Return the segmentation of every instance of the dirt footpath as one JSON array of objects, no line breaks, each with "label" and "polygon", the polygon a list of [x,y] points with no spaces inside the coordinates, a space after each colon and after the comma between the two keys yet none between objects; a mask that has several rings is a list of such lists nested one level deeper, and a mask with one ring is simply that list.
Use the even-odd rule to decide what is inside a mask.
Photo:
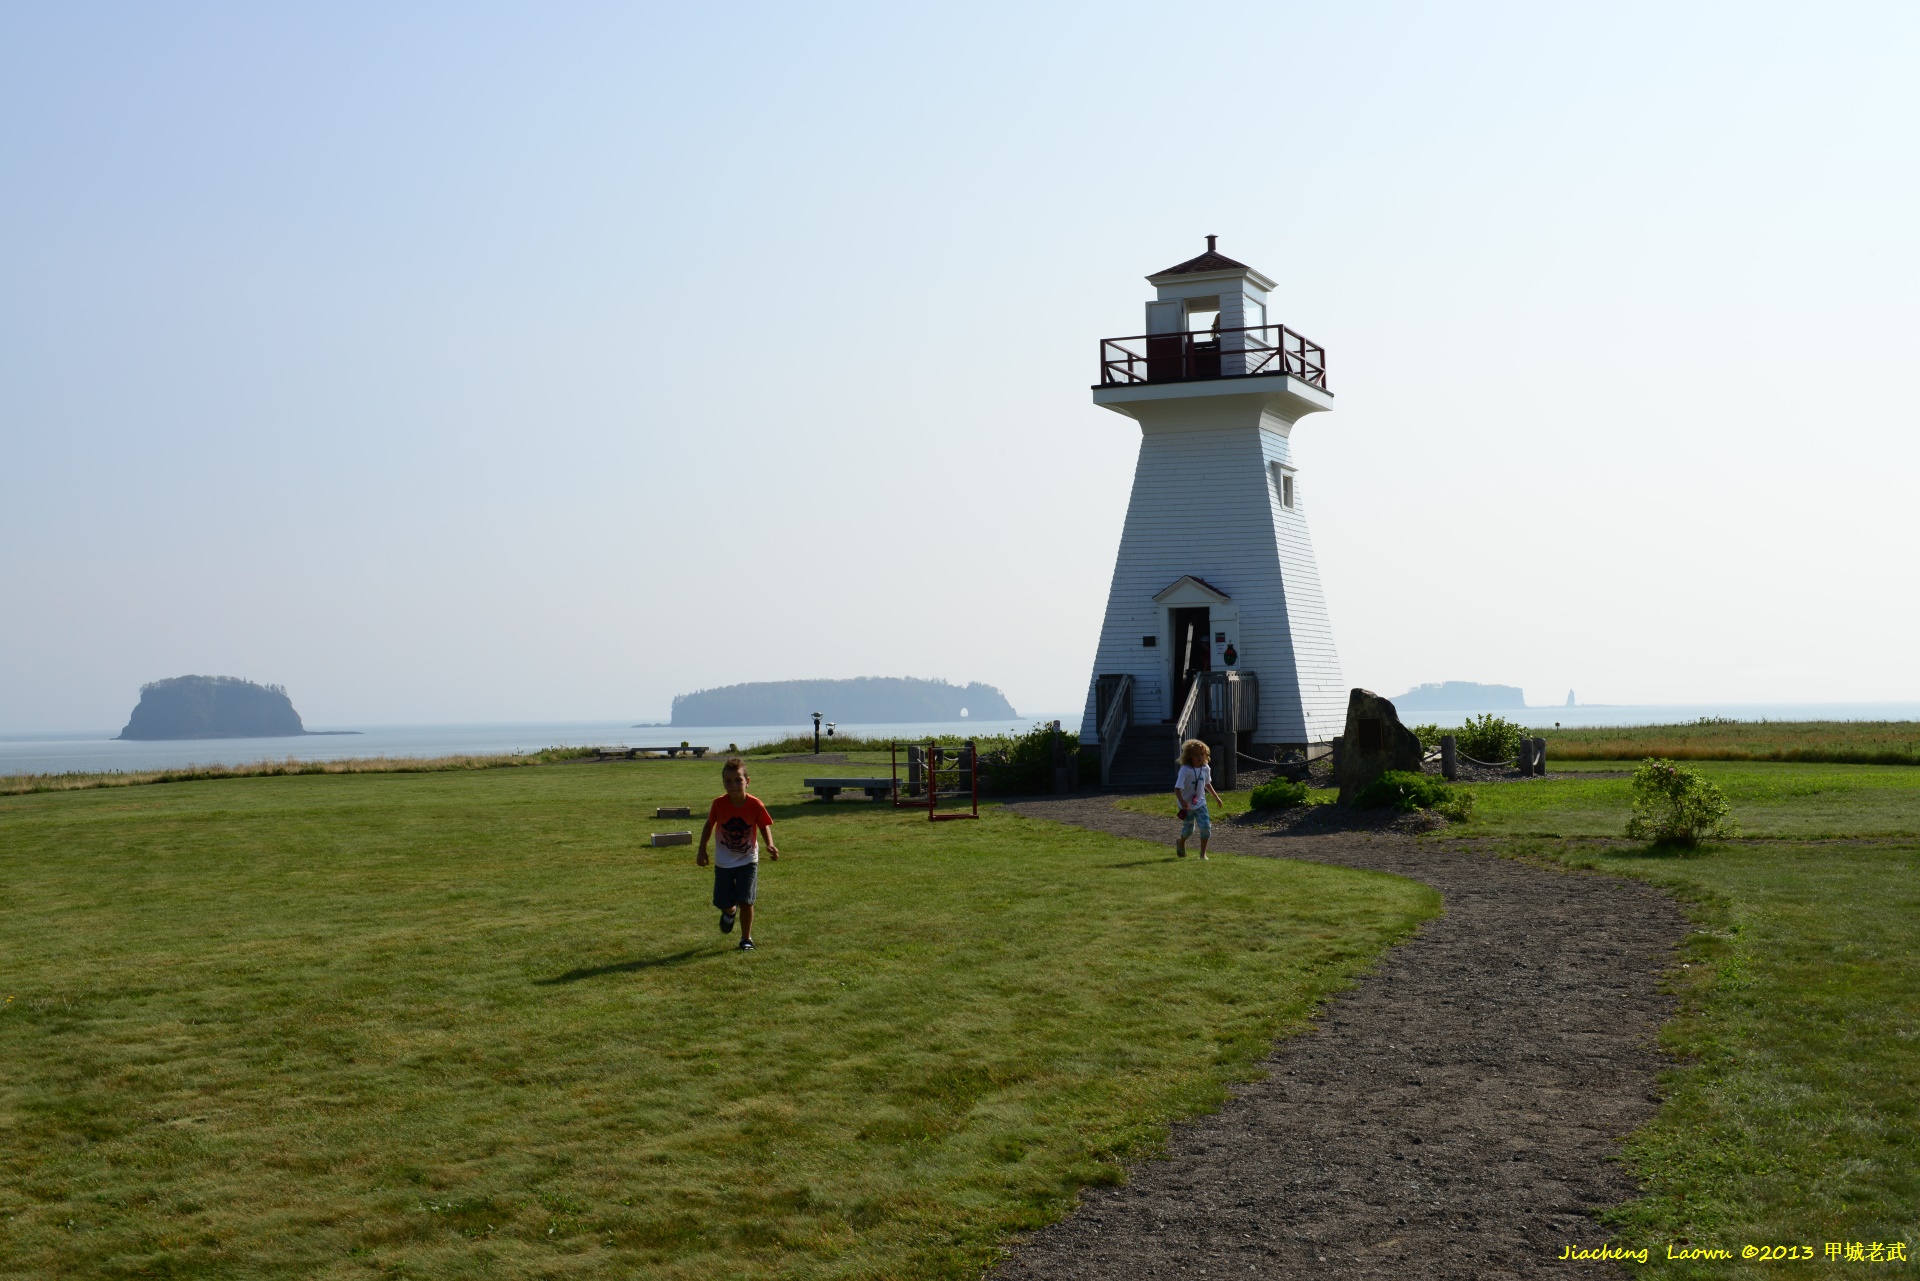
[{"label": "dirt footpath", "polygon": [[[1655,1111],[1656,1029],[1673,1007],[1658,985],[1688,927],[1676,903],[1644,884],[1615,878],[1564,873],[1382,833],[1291,834],[1219,823],[1213,852],[1278,856],[1391,872],[1427,882],[1443,894],[1447,911],[1385,957],[1376,973],[1326,1007],[1311,1031],[1277,1044],[1265,1079],[1244,1086],[1220,1112],[1175,1127],[1166,1159],[1141,1163],[1122,1187],[1089,1189],[1075,1214],[1026,1240],[992,1276],[998,1281],[1181,1277],[1500,1278],[1625,1276],[1615,1265],[1558,1261],[1566,1245],[1596,1246],[1607,1237],[1591,1214],[1634,1196],[1636,1187],[1616,1159],[1620,1139]],[[1174,822],[1115,809],[1107,798],[1015,804],[1014,812],[1172,844]]]}]

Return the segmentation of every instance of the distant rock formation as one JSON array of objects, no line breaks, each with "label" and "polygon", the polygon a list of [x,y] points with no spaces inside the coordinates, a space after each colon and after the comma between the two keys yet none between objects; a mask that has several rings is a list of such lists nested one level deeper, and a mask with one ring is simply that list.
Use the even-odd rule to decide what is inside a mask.
[{"label": "distant rock formation", "polygon": [[166,679],[143,685],[139,702],[118,738],[124,740],[165,740],[219,738],[303,736],[307,733],[283,686],[265,686],[237,678],[190,675]]},{"label": "distant rock formation", "polygon": [[976,682],[961,687],[939,679],[866,677],[840,680],[809,680],[742,683],[674,697],[671,726],[811,725],[811,712],[819,711],[828,719],[845,722],[896,723],[919,721],[958,721],[964,709],[970,719],[1008,720],[1018,715],[998,688]]},{"label": "distant rock formation", "polygon": [[1401,711],[1453,711],[1478,712],[1496,709],[1522,709],[1526,706],[1522,688],[1463,681],[1449,681],[1420,685],[1392,700]]}]

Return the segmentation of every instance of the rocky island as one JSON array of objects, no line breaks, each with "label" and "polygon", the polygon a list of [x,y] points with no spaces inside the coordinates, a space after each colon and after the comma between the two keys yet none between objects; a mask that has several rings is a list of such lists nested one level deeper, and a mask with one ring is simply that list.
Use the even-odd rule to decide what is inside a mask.
[{"label": "rocky island", "polygon": [[141,686],[141,698],[119,740],[163,740],[309,736],[283,687],[260,684],[234,677],[190,675],[160,680]]},{"label": "rocky island", "polygon": [[1477,712],[1526,708],[1524,694],[1520,687],[1464,681],[1448,681],[1421,685],[1391,700],[1402,711],[1467,711]]},{"label": "rocky island", "polygon": [[902,677],[868,677],[851,679],[750,682],[679,695],[673,699],[671,726],[742,726],[810,723],[811,713],[818,710],[829,719],[848,722],[897,723],[920,721],[956,721],[963,718],[998,720],[1013,719],[1018,715],[997,687],[976,682],[962,686],[939,680]]}]

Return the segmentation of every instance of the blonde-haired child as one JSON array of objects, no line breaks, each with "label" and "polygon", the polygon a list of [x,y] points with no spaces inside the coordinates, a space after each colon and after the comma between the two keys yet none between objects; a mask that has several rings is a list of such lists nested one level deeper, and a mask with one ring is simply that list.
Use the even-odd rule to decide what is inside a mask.
[{"label": "blonde-haired child", "polygon": [[1198,830],[1200,842],[1199,858],[1206,859],[1211,830],[1210,816],[1207,805],[1207,793],[1211,792],[1215,800],[1222,800],[1211,783],[1210,750],[1202,740],[1190,739],[1183,744],[1180,757],[1181,763],[1175,782],[1175,795],[1183,825],[1176,846],[1177,856],[1186,858],[1186,841]]}]

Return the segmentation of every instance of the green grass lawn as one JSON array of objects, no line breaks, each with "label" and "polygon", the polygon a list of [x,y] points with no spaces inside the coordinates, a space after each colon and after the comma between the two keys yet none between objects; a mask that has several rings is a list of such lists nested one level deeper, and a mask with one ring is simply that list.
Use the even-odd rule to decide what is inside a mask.
[{"label": "green grass lawn", "polygon": [[1812,1244],[1823,1256],[1812,1264],[1660,1264],[1650,1271],[1670,1277],[1854,1274],[1857,1265],[1824,1261],[1825,1243],[1903,1242],[1909,1259],[1920,1258],[1920,843],[1907,839],[1809,843],[1772,839],[1723,844],[1685,858],[1554,841],[1516,841],[1516,851],[1666,883],[1691,900],[1697,926],[1680,979],[1685,1007],[1662,1037],[1680,1060],[1664,1082],[1669,1098],[1652,1124],[1631,1137],[1628,1156],[1648,1194],[1609,1216],[1627,1242],[1651,1247],[1657,1261],[1670,1241],[1740,1249],[1746,1244]]},{"label": "green grass lawn", "polygon": [[[1690,765],[1724,791],[1744,839],[1714,844],[1690,856],[1657,853],[1619,840],[1630,813],[1632,760],[1579,763],[1573,769],[1614,775],[1465,786],[1477,797],[1474,820],[1432,839],[1481,838],[1506,853],[1654,880],[1685,899],[1698,924],[1675,979],[1684,1007],[1662,1038],[1677,1058],[1663,1085],[1669,1097],[1653,1123],[1631,1137],[1627,1155],[1648,1194],[1609,1215],[1624,1244],[1649,1248],[1653,1275],[1692,1278],[1791,1275],[1852,1275],[1875,1264],[1826,1260],[1826,1247],[1901,1243],[1910,1263],[1879,1266],[1906,1275],[1920,1256],[1920,794],[1920,771],[1908,766],[1695,762]],[[1793,1263],[1668,1261],[1667,1246],[1729,1247],[1737,1258],[1746,1245],[1811,1245],[1817,1258]],[[1172,814],[1171,797],[1141,796],[1122,803],[1139,812]],[[1247,793],[1227,795],[1227,813],[1244,812]]]},{"label": "green grass lawn", "polygon": [[1708,721],[1677,725],[1543,729],[1533,731],[1546,737],[1549,759],[1636,759],[1657,755],[1674,759],[1787,760],[1889,764],[1920,764],[1920,721],[1856,721],[1792,722]]},{"label": "green grass lawn", "polygon": [[[1688,766],[1718,785],[1730,800],[1741,836],[1808,840],[1835,837],[1920,837],[1920,770],[1881,766],[1693,761]],[[1474,822],[1452,834],[1566,837],[1620,837],[1631,805],[1630,775],[1637,761],[1572,762],[1559,772],[1610,774],[1601,778],[1547,778],[1536,781],[1457,785],[1475,796]],[[1137,812],[1172,817],[1177,810],[1170,791],[1121,798],[1120,807]],[[1215,818],[1246,813],[1250,791],[1222,793],[1223,803],[1210,806]],[[1313,789],[1309,803],[1334,803],[1332,789]]]},{"label": "green grass lawn", "polygon": [[804,766],[756,763],[754,790],[770,802],[784,859],[763,866],[758,953],[741,955],[718,932],[691,849],[644,847],[655,804],[703,803],[719,789],[714,762],[649,762],[438,773],[264,777],[0,797],[0,958],[0,1275],[11,1277],[974,1277],[1009,1232],[1057,1218],[1084,1184],[1118,1178],[1122,1159],[1152,1149],[1170,1120],[1215,1105],[1281,1033],[1439,905],[1430,890],[1396,878],[1269,860],[1174,861],[1168,849],[992,813],[981,822],[930,824],[909,810],[798,801]]},{"label": "green grass lawn", "polygon": [[[1727,795],[1743,837],[1684,856],[1577,838],[1621,835],[1631,798],[1628,777],[1478,785],[1475,821],[1453,832],[1492,836],[1514,853],[1655,880],[1688,899],[1698,925],[1679,979],[1684,1011],[1662,1035],[1679,1060],[1665,1082],[1670,1098],[1651,1125],[1632,1137],[1628,1155],[1648,1194],[1610,1216],[1627,1242],[1652,1247],[1660,1276],[1723,1278],[1732,1275],[1850,1275],[1863,1265],[1825,1259],[1826,1244],[1902,1243],[1910,1263],[1882,1266],[1905,1274],[1920,1255],[1920,839],[1920,771],[1910,766],[1693,763]],[[1813,1263],[1667,1263],[1663,1250],[1675,1240],[1711,1246],[1810,1244],[1820,1253]]]},{"label": "green grass lawn", "polygon": [[[1806,840],[1833,837],[1920,837],[1920,770],[1894,766],[1719,762],[1687,762],[1690,767],[1723,790],[1742,836]],[[1461,785],[1476,795],[1474,820],[1467,830],[1482,835],[1621,836],[1630,806],[1630,761],[1577,763],[1569,768],[1583,772],[1615,771],[1613,778],[1545,779],[1527,782]]]},{"label": "green grass lawn", "polygon": [[[1620,840],[1629,813],[1631,760],[1573,766],[1615,776],[1464,785],[1477,796],[1474,820],[1428,839],[1438,842],[1468,838],[1513,855],[1654,880],[1685,900],[1697,926],[1674,978],[1683,1012],[1662,1034],[1676,1061],[1663,1082],[1668,1099],[1653,1122],[1630,1138],[1627,1155],[1647,1194],[1607,1216],[1625,1245],[1650,1249],[1649,1275],[1691,1278],[1875,1274],[1875,1264],[1826,1260],[1826,1246],[1901,1242],[1910,1264],[1879,1265],[1886,1275],[1908,1275],[1920,1253],[1920,784],[1920,771],[1906,766],[1692,763],[1726,793],[1743,836],[1684,856],[1647,850]],[[1770,1264],[1737,1259],[1745,1245],[1811,1245],[1814,1261]],[[1735,1262],[1668,1261],[1667,1248],[1730,1247]],[[1140,796],[1122,803],[1138,812],[1172,814],[1171,797]],[[1245,811],[1245,792],[1226,795],[1228,813]]]}]

